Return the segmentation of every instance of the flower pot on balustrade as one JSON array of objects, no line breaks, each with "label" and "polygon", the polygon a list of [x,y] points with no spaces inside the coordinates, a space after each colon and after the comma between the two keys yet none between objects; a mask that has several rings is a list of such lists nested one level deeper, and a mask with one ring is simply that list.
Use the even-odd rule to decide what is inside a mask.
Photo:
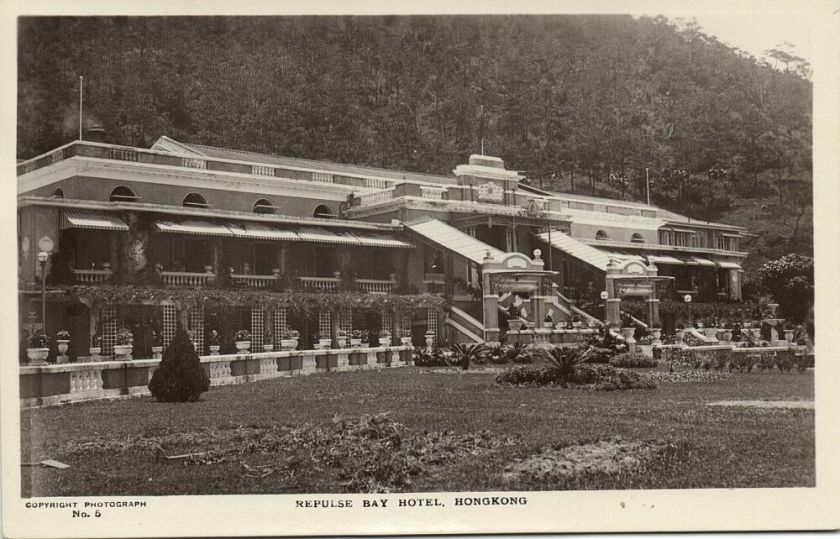
[{"label": "flower pot on balustrade", "polygon": [[362,339],[360,338],[351,338],[350,341],[350,346],[353,348],[360,348],[362,343]]},{"label": "flower pot on balustrade", "polygon": [[[508,321],[509,329],[512,331],[521,331],[524,322],[521,320],[510,320]],[[427,336],[427,340],[428,342],[428,338]]]},{"label": "flower pot on balustrade", "polygon": [[622,335],[625,339],[629,339],[633,338],[635,331],[635,327],[622,327],[621,330]]},{"label": "flower pot on balustrade", "polygon": [[235,345],[238,353],[248,353],[249,350],[251,346],[251,341],[236,341]]},{"label": "flower pot on balustrade", "polygon": [[95,361],[100,361],[101,347],[90,347],[89,350],[90,357],[90,361],[97,362]]},{"label": "flower pot on balustrade", "polygon": [[281,349],[287,351],[293,350],[295,349],[297,345],[297,341],[294,339],[281,339]]},{"label": "flower pot on balustrade", "polygon": [[325,339],[319,339],[318,344],[321,349],[329,349],[331,346],[331,339],[327,338]]},{"label": "flower pot on balustrade", "polygon": [[263,351],[266,352],[272,352],[274,348],[274,345],[272,344],[264,344],[263,347]]},{"label": "flower pot on balustrade", "polygon": [[128,361],[133,349],[133,345],[129,344],[115,344],[114,347],[115,360],[120,361]]},{"label": "flower pot on balustrade", "polygon": [[151,349],[153,355],[152,359],[160,359],[162,358],[163,346],[152,346]]},{"label": "flower pot on balustrade", "polygon": [[216,356],[220,354],[220,350],[221,346],[219,345],[211,345],[209,346],[210,354],[212,355],[216,355]]},{"label": "flower pot on balustrade", "polygon": [[653,341],[660,341],[661,339],[661,328],[652,328],[651,331],[651,337]]},{"label": "flower pot on balustrade", "polygon": [[787,342],[790,343],[793,341],[794,330],[784,330],[784,335]]},{"label": "flower pot on balustrade", "polygon": [[66,355],[66,353],[68,349],[70,341],[68,340],[57,340],[57,348],[60,355]]},{"label": "flower pot on balustrade", "polygon": [[401,345],[406,346],[411,345],[411,340],[413,339],[409,336],[402,336],[404,337],[400,337],[400,339]]},{"label": "flower pot on balustrade", "polygon": [[431,348],[434,346],[435,334],[430,332],[429,332],[425,334],[425,343],[427,347],[427,348]]},{"label": "flower pot on balustrade", "polygon": [[46,364],[46,360],[49,355],[49,348],[27,348],[26,350],[30,365],[41,365]]},{"label": "flower pot on balustrade", "polygon": [[582,322],[578,321],[572,322],[573,329],[578,329],[582,327]]}]

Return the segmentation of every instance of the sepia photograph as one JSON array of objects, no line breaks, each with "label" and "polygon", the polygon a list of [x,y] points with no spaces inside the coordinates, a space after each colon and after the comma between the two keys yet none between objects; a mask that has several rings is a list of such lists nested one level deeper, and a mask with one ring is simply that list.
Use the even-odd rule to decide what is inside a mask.
[{"label": "sepia photograph", "polygon": [[[90,526],[116,512],[142,520],[147,508],[173,500],[270,499],[292,519],[313,519],[361,508],[432,517],[440,510],[512,515],[503,531],[553,531],[514,521],[550,493],[702,491],[817,492],[816,378],[837,367],[815,351],[829,320],[816,321],[814,125],[814,13],[691,13],[639,8],[638,13],[213,15],[193,16],[29,15],[15,16],[16,63],[14,156],[16,233],[17,293],[5,289],[8,345],[18,350],[3,369],[18,395],[5,395],[4,453],[15,439],[15,481],[4,480],[4,497],[15,496],[30,520],[46,514]],[[430,531],[420,524],[379,533]],[[277,522],[262,533],[288,533]],[[443,524],[437,533],[470,531]]]}]

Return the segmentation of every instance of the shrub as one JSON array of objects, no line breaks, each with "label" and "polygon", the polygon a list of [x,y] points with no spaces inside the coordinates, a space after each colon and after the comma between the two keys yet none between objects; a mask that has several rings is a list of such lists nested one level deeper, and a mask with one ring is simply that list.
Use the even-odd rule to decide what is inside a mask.
[{"label": "shrub", "polygon": [[234,337],[234,341],[238,342],[249,341],[251,340],[251,336],[248,330],[240,329],[235,333]]},{"label": "shrub", "polygon": [[585,360],[586,349],[579,347],[573,348],[552,348],[545,357],[551,364],[555,368],[559,371],[559,377],[565,381],[570,381],[573,377],[577,366]]},{"label": "shrub", "polygon": [[115,334],[115,341],[117,345],[133,345],[133,334],[129,329],[122,327],[117,330]]},{"label": "shrub", "polygon": [[[524,387],[535,386],[555,386],[609,391],[618,390],[645,389],[655,389],[657,385],[654,381],[644,377],[637,373],[604,365],[580,363],[576,365],[571,375],[565,374],[556,366],[546,367],[518,366],[506,370],[498,375],[495,380],[500,384]],[[565,361],[570,361],[568,354]]]},{"label": "shrub", "polygon": [[56,340],[70,340],[70,335],[69,331],[65,330],[60,330],[56,335]]},{"label": "shrub", "polygon": [[530,363],[532,359],[531,355],[528,351],[528,345],[521,343],[517,343],[503,348],[506,361],[516,363]]},{"label": "shrub", "polygon": [[471,362],[475,362],[479,364],[484,362],[489,348],[483,344],[458,343],[452,346],[452,351],[456,362],[460,365],[463,370],[468,370]]},{"label": "shrub", "polygon": [[424,347],[418,347],[414,349],[413,359],[415,366],[426,367],[431,367],[448,366],[449,364],[448,358],[446,352],[442,349],[437,347],[430,350]]},{"label": "shrub", "polygon": [[200,362],[198,354],[183,328],[179,326],[173,339],[170,344],[164,352],[160,366],[156,369],[148,386],[152,394],[158,402],[196,402],[201,394],[209,389],[210,382]]},{"label": "shrub", "polygon": [[658,365],[657,361],[654,359],[638,353],[633,354],[629,353],[618,354],[609,360],[609,364],[615,367],[626,368],[652,368]]}]

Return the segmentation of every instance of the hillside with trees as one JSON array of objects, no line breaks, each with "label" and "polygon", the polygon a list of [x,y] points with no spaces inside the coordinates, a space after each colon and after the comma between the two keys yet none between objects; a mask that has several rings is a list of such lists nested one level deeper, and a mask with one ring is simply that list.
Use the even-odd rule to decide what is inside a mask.
[{"label": "hillside with trees", "polygon": [[812,255],[812,89],[808,64],[781,49],[770,52],[774,66],[714,40],[693,24],[678,26],[664,17],[592,16],[210,18],[23,18],[19,34],[18,156],[26,159],[77,138],[78,76],[85,76],[85,120],[107,128],[107,142],[147,147],[162,134],[194,143],[445,175],[483,145],[486,153],[504,158],[508,167],[526,172],[531,185],[554,190],[645,201],[645,169],[650,177],[652,202],[691,217],[739,224],[761,234],[746,241],[748,273],[766,260],[790,252]]}]

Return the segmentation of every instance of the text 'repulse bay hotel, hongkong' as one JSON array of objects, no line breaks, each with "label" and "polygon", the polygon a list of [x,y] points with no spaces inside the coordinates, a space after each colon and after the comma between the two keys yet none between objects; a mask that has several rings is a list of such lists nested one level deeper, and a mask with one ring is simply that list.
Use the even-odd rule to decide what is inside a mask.
[{"label": "text 'repulse bay hotel, hongkong'", "polygon": [[740,300],[743,228],[695,220],[646,204],[538,190],[522,181],[524,177],[493,156],[473,155],[447,177],[267,155],[191,144],[161,137],[149,150],[80,140],[18,164],[19,310],[22,334],[42,329],[52,338],[61,328],[70,331],[70,361],[87,361],[90,348],[99,348],[103,358],[112,357],[121,330],[133,332],[133,358],[152,358],[152,346],[166,346],[179,323],[189,330],[201,356],[217,341],[223,354],[234,350],[234,333],[249,330],[252,350],[279,343],[292,330],[299,331],[298,349],[346,345],[343,338],[367,336],[370,346],[425,343],[505,341],[511,311],[538,325],[549,312],[557,322],[578,318],[598,325],[602,319],[617,325],[622,302],[635,301],[645,305],[643,323],[659,322],[658,300],[692,294],[700,301]]}]

